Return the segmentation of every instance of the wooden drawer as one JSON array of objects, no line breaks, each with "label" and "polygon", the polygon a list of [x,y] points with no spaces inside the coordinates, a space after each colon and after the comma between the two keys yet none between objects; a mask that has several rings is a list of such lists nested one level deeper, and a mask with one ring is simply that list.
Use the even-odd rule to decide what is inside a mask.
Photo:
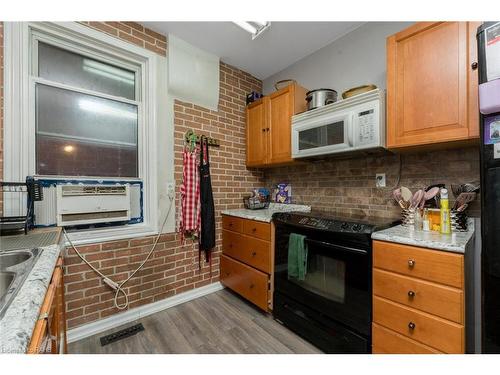
[{"label": "wooden drawer", "polygon": [[228,231],[223,229],[222,240],[222,247],[223,253],[243,262],[264,272],[271,273],[271,247],[270,242],[264,241]]},{"label": "wooden drawer", "polygon": [[463,291],[461,290],[393,273],[377,269],[373,269],[373,293],[378,296],[427,312],[458,323],[463,324],[464,322],[463,309]]},{"label": "wooden drawer", "polygon": [[223,229],[225,229],[237,232],[243,232],[243,223],[244,219],[239,218],[231,216],[223,215],[222,216],[222,225]]},{"label": "wooden drawer", "polygon": [[242,263],[224,255],[221,255],[220,262],[220,278],[222,283],[229,288],[236,292],[262,309],[268,311],[268,275]]},{"label": "wooden drawer", "polygon": [[375,354],[443,354],[435,349],[408,338],[374,323],[372,326],[372,353]]},{"label": "wooden drawer", "polygon": [[386,242],[374,241],[373,244],[374,251],[373,260],[373,266],[378,268],[443,284],[459,288],[463,288],[463,256],[461,255],[442,251],[425,249],[416,247]]},{"label": "wooden drawer", "polygon": [[264,240],[270,241],[271,237],[271,227],[270,223],[261,222],[250,220],[244,220],[243,225],[243,233],[248,235],[254,237]]},{"label": "wooden drawer", "polygon": [[[408,337],[446,353],[464,353],[464,328],[463,326],[399,304],[390,301],[379,297],[373,297],[373,321],[402,335]],[[412,323],[414,324],[413,330],[408,326]]]}]

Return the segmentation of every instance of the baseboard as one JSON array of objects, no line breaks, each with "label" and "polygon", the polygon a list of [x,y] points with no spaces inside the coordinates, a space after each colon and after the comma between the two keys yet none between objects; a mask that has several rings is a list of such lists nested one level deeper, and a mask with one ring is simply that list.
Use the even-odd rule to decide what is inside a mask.
[{"label": "baseboard", "polygon": [[211,284],[182,293],[153,303],[138,307],[119,313],[115,314],[103,319],[68,330],[67,335],[68,343],[74,342],[119,326],[131,322],[135,320],[175,306],[218,291],[224,288],[220,282],[216,282]]}]

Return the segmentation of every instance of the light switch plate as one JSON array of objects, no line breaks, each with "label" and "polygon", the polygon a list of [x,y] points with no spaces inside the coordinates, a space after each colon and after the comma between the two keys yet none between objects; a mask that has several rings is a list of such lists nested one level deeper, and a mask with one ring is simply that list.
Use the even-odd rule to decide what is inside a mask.
[{"label": "light switch plate", "polygon": [[381,174],[376,174],[376,187],[380,188],[385,187],[386,187],[386,177],[385,173],[379,173]]}]

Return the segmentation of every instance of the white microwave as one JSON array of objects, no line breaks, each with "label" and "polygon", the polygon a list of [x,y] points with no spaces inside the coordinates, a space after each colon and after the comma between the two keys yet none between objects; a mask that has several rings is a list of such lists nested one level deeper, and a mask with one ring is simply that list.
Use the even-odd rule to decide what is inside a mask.
[{"label": "white microwave", "polygon": [[385,96],[384,91],[377,89],[296,115],[292,117],[292,158],[314,157],[331,154],[344,153],[356,151],[370,151],[385,149]]}]

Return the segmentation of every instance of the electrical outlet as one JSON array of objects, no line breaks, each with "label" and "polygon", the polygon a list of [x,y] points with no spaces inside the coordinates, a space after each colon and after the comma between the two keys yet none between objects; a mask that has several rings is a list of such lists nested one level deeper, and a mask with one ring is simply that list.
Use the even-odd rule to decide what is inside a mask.
[{"label": "electrical outlet", "polygon": [[386,177],[385,173],[379,173],[381,174],[376,174],[376,187],[380,188],[385,187],[386,187]]},{"label": "electrical outlet", "polygon": [[167,183],[167,195],[171,200],[174,199],[175,195],[175,183],[171,182],[172,183]]}]

